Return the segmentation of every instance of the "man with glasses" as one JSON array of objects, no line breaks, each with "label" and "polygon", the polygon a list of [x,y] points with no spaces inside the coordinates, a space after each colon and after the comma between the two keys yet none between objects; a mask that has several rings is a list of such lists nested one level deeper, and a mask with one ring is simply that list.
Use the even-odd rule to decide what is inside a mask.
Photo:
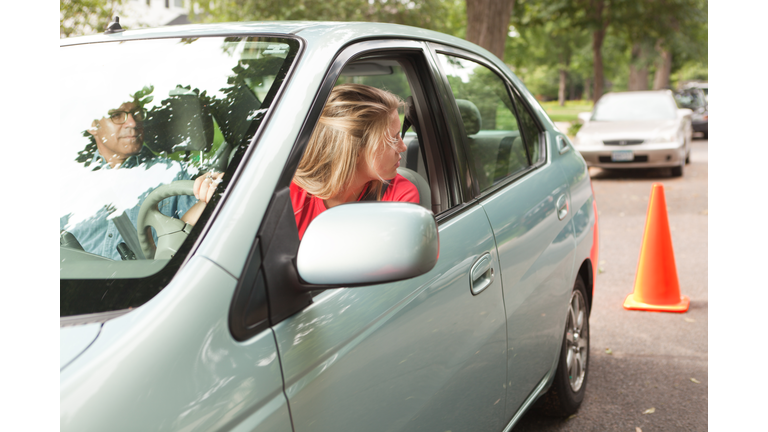
[{"label": "man with glasses", "polygon": [[94,158],[100,158],[112,168],[120,167],[129,157],[138,155],[141,151],[143,146],[143,121],[147,113],[134,102],[122,103],[119,108],[107,111],[109,115],[93,121],[92,128],[87,131],[93,136],[98,152],[94,154]]},{"label": "man with glasses", "polygon": [[[144,123],[147,113],[138,97],[130,102],[122,103],[119,107],[108,110],[104,116],[93,121],[83,136],[91,138],[90,142],[77,158],[90,172],[119,170],[121,175],[103,177],[116,181],[101,209],[88,219],[75,223],[70,223],[70,214],[60,217],[61,245],[69,247],[81,247],[85,251],[116,260],[141,259],[143,255],[137,246],[136,226],[140,207],[150,192],[160,185],[179,180],[188,180],[193,177],[180,162],[161,156],[157,156],[144,145]],[[193,226],[210,196],[202,197],[198,203],[194,196],[172,196],[160,202],[157,208],[165,215],[182,219]],[[116,210],[113,203],[123,201],[127,198],[137,203],[131,208]],[[158,172],[162,178],[158,181]],[[192,207],[196,211],[189,212]]]}]

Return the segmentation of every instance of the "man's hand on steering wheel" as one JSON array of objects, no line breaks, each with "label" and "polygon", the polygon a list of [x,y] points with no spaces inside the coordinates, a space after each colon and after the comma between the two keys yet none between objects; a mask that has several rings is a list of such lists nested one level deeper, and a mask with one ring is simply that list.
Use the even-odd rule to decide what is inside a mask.
[{"label": "man's hand on steering wheel", "polygon": [[223,173],[208,172],[203,176],[198,177],[195,181],[193,189],[196,198],[206,204],[210,201],[215,191],[223,176]]},{"label": "man's hand on steering wheel", "polygon": [[195,179],[193,187],[194,195],[199,201],[188,210],[182,217],[182,221],[191,225],[195,225],[206,205],[212,197],[223,176],[223,173],[209,172]]}]

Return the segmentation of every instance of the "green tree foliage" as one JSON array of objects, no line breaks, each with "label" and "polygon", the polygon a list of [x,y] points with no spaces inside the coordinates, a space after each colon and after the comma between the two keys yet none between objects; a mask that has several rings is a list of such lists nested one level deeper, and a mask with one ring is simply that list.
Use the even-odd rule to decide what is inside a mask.
[{"label": "green tree foliage", "polygon": [[114,15],[119,15],[122,6],[125,0],[60,0],[60,37],[64,38],[68,37],[102,32]]},{"label": "green tree foliage", "polygon": [[623,0],[614,0],[612,16],[613,24],[611,29],[614,36],[625,40],[629,49],[629,89],[640,90],[649,88],[649,72],[655,68],[657,79],[666,74],[656,87],[660,88],[668,85],[668,78],[673,66],[670,62],[665,69],[663,60],[672,61],[679,55],[686,57],[693,55],[700,58],[706,58],[706,51],[702,52],[699,47],[706,47],[707,41],[706,32],[702,32],[702,26],[706,27],[707,15],[707,0],[651,0],[642,2]]},{"label": "green tree foliage", "polygon": [[662,72],[666,75],[666,84],[659,87],[670,86],[669,75],[681,70],[696,70],[699,78],[706,69],[707,55],[707,0],[518,0],[510,22],[514,27],[507,42],[506,58],[533,92],[549,100],[557,97],[557,82],[563,70],[567,72],[569,98],[581,96],[597,99],[606,90],[626,90],[634,85],[648,88],[652,78],[656,82]]},{"label": "green tree foliage", "polygon": [[440,31],[452,34],[459,32],[462,23],[456,15],[455,9],[459,2],[452,0],[343,0],[328,1],[306,0],[215,0],[210,2],[200,2],[190,15],[190,19],[196,22],[262,21],[275,20],[307,20],[384,22],[408,25]]},{"label": "green tree foliage", "polygon": [[[520,0],[511,21],[513,28],[507,43],[505,58],[524,74],[533,76],[538,74],[543,79],[541,84],[548,87],[546,93],[551,94],[553,89],[563,104],[566,91],[566,77],[586,72],[584,67],[591,67],[591,59],[585,56],[584,48],[589,40],[589,32],[584,29],[575,28],[571,16],[557,14],[562,5],[555,2],[529,1]],[[573,86],[575,79],[571,77],[571,93],[575,92]],[[529,71],[525,68],[531,64],[535,65]],[[553,15],[558,15],[558,19],[552,19]]]}]

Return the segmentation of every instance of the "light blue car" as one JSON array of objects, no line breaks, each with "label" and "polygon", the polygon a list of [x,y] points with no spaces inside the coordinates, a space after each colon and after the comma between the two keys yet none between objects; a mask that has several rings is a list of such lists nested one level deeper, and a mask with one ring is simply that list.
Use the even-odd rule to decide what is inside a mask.
[{"label": "light blue car", "polygon": [[[184,26],[128,31],[112,26],[106,34],[61,40],[61,80],[60,426],[62,431],[509,431],[531,407],[565,417],[575,412],[584,398],[589,366],[589,321],[598,252],[597,212],[586,163],[507,66],[484,49],[460,39],[418,28],[372,23],[266,22]],[[388,90],[409,103],[402,116],[409,124],[399,172],[417,187],[421,203],[366,202],[334,207],[316,218],[300,242],[288,189],[319,115],[334,85],[357,82]],[[209,172],[224,173],[216,192],[194,226],[182,218],[197,200],[190,196],[194,179]]]}]

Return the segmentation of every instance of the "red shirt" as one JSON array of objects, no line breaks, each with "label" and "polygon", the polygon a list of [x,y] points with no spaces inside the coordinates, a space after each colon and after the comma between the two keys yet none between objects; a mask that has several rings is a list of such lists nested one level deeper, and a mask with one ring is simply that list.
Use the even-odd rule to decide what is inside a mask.
[{"label": "red shirt", "polygon": [[[307,191],[292,182],[290,186],[290,195],[294,211],[300,240],[313,219],[327,209],[322,199],[309,195]],[[390,183],[382,198],[382,201],[389,201],[410,202],[419,204],[419,196],[418,189],[410,181],[398,174]],[[365,194],[367,187],[358,198],[358,202]]]}]

